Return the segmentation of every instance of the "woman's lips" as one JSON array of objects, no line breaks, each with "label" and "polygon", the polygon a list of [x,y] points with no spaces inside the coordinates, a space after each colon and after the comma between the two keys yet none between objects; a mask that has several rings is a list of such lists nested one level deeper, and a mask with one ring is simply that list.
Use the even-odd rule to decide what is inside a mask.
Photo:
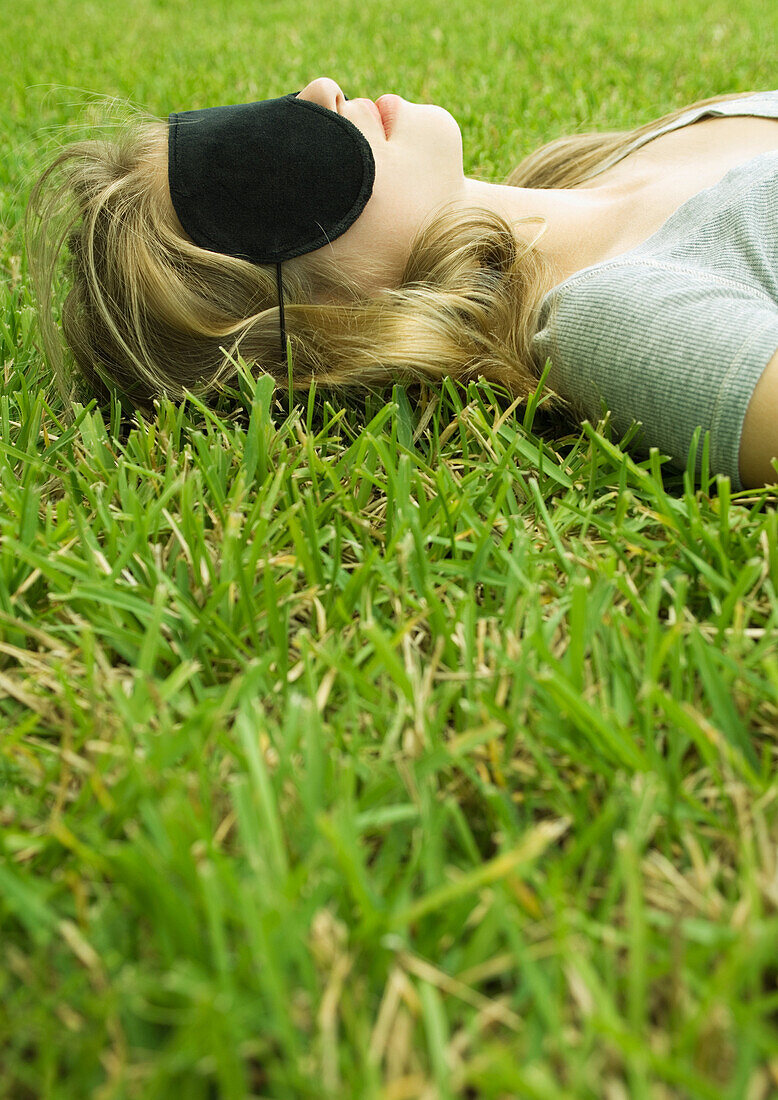
[{"label": "woman's lips", "polygon": [[375,102],[380,114],[384,127],[387,139],[391,136],[395,121],[402,99],[399,95],[388,93],[379,97]]}]

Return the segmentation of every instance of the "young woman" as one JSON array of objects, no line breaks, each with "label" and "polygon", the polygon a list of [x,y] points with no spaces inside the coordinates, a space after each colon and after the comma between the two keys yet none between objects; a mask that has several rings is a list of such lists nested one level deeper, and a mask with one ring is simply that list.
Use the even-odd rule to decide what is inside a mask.
[{"label": "young woman", "polygon": [[[517,396],[531,391],[550,358],[551,407],[597,422],[604,402],[622,434],[635,417],[644,426],[636,444],[658,447],[684,468],[694,428],[710,430],[710,470],[729,475],[736,490],[778,481],[771,459],[778,455],[778,90],[711,97],[628,132],[563,136],[526,157],[501,185],[464,176],[460,128],[447,110],[386,95],[377,100],[348,99],[334,79],[318,78],[298,96],[346,118],[365,137],[374,158],[375,178],[368,201],[349,228],[321,247],[284,261],[283,299],[296,388],[385,384],[392,380],[487,377]],[[51,308],[56,258],[67,240],[71,287],[62,311],[63,333],[90,394],[106,397],[106,382],[143,407],[160,392],[179,400],[185,387],[202,396],[233,372],[232,353],[286,385],[288,364],[279,347],[279,286],[273,264],[256,263],[194,243],[176,215],[168,178],[169,122],[143,116],[113,140],[79,142],[60,153],[35,186],[28,210],[28,248],[46,346],[58,385],[66,401],[76,393],[62,358]]]}]

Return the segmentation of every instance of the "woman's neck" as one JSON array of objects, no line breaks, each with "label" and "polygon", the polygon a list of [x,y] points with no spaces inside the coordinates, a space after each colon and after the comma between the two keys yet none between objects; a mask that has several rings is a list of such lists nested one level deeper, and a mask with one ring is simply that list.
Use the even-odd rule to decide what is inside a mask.
[{"label": "woman's neck", "polygon": [[[618,253],[620,239],[628,228],[629,204],[639,186],[639,180],[628,186],[589,186],[585,188],[520,188],[465,177],[461,197],[463,206],[480,205],[506,217],[520,238],[535,244],[550,260],[561,281],[581,269]],[[544,229],[541,218],[548,223]]]}]

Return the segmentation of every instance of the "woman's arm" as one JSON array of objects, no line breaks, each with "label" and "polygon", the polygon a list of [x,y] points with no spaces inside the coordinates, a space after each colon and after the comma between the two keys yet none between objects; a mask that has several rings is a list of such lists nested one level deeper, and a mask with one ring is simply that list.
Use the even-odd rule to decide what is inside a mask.
[{"label": "woman's arm", "polygon": [[741,480],[745,488],[757,488],[778,482],[778,474],[770,461],[778,457],[778,351],[769,362],[758,382],[748,405],[743,425],[739,453],[739,466]]}]

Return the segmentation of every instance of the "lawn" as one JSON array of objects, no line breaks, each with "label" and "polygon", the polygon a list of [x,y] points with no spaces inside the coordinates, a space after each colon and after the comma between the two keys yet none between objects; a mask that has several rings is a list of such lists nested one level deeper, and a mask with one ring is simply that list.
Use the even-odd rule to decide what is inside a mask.
[{"label": "lawn", "polygon": [[707,95],[775,87],[776,12],[771,0],[657,0],[497,5],[451,0],[283,2],[25,0],[6,11],[0,158],[0,910],[0,1100],[339,1098],[362,1100],[601,1100],[767,1100],[778,1095],[778,525],[775,488],[733,494],[728,479],[671,470],[659,452],[640,458],[602,422],[562,428],[545,410],[543,384],[525,407],[484,382],[335,398],[323,391],[280,397],[247,370],[213,410],[193,398],[122,426],[119,407],[80,406],[70,428],[43,392],[49,370],[39,351],[19,221],[31,180],[54,148],[84,125],[83,107],[95,93],[129,99],[155,112],[277,96],[329,74],[352,96],[389,92],[447,107],[462,125],[466,174],[499,181],[540,142],[574,130],[629,128]]}]

